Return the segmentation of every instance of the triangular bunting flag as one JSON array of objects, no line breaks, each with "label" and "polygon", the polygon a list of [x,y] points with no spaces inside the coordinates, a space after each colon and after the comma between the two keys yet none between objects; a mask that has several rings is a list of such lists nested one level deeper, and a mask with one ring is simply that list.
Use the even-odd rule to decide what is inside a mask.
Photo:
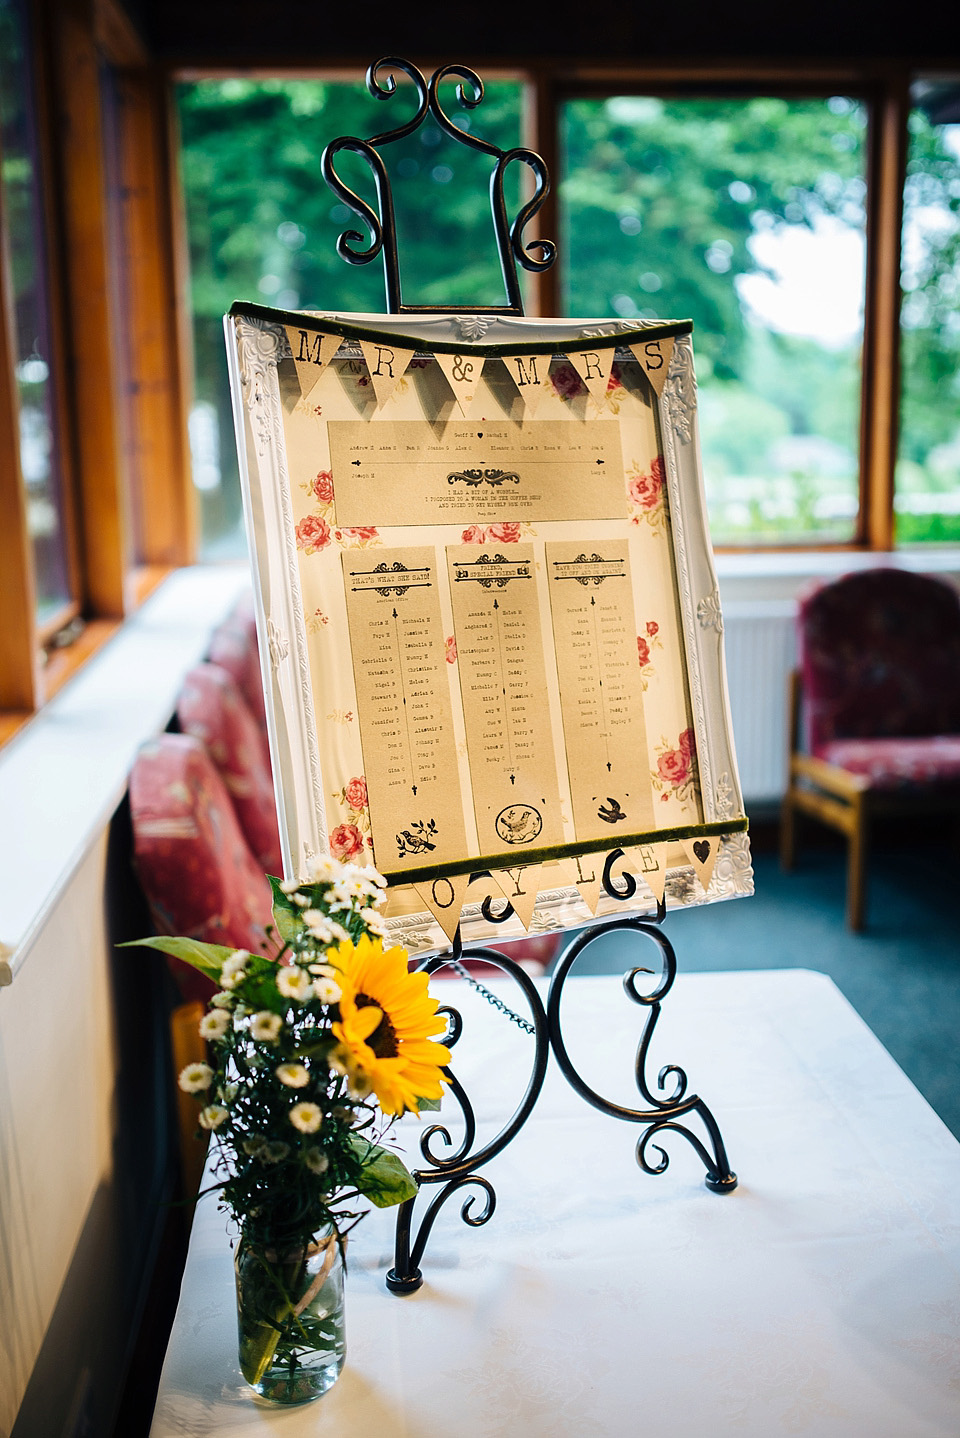
[{"label": "triangular bunting flag", "polygon": [[452,942],[460,921],[461,911],[465,893],[470,881],[470,874],[464,874],[438,878],[433,881],[414,885],[426,905],[434,916],[448,939]]},{"label": "triangular bunting flag", "polygon": [[525,412],[532,416],[542,397],[549,387],[548,376],[550,356],[545,354],[502,356],[508,373],[516,385],[525,407]]},{"label": "triangular bunting flag", "polygon": [[434,359],[442,370],[450,386],[462,414],[465,418],[469,408],[473,401],[483,371],[483,356],[465,353],[453,354],[434,353]]},{"label": "triangular bunting flag", "polygon": [[675,343],[674,336],[640,341],[628,346],[652,385],[658,398],[662,395]]},{"label": "triangular bunting flag", "polygon": [[626,850],[628,861],[636,874],[647,884],[658,903],[662,901],[665,887],[666,872],[663,860],[663,850],[651,845],[639,845]]},{"label": "triangular bunting flag", "polygon": [[577,888],[590,913],[595,916],[599,899],[604,892],[603,881],[603,873],[606,855],[602,853],[592,853],[574,857],[568,861],[570,880]]},{"label": "triangular bunting flag", "polygon": [[681,840],[681,845],[691,862],[704,890],[708,888],[719,851],[721,841],[718,835]]},{"label": "triangular bunting flag", "polygon": [[323,370],[337,352],[342,342],[341,336],[324,334],[290,326],[285,326],[292,353],[303,399],[308,397]]},{"label": "triangular bunting flag", "polygon": [[361,340],[359,344],[365,359],[376,397],[378,409],[384,404],[405,372],[416,350],[391,345]]},{"label": "triangular bunting flag", "polygon": [[566,356],[598,405],[604,405],[615,352],[614,346],[603,348],[565,351]]},{"label": "triangular bunting flag", "polygon": [[493,871],[499,885],[513,907],[524,929],[528,929],[536,904],[537,895],[542,882],[542,867],[539,863],[525,866]]}]

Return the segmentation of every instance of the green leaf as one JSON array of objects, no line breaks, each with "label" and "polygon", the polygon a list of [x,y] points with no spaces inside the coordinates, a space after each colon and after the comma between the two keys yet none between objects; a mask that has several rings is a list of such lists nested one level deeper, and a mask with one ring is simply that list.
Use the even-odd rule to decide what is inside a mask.
[{"label": "green leaf", "polygon": [[440,1111],[442,1103],[442,1098],[433,1099],[420,1097],[418,1100],[418,1108],[421,1113],[426,1112],[436,1112]]},{"label": "green leaf", "polygon": [[300,931],[302,926],[297,922],[300,911],[289,896],[282,891],[280,879],[273,876],[268,876],[273,896],[273,915],[277,931],[284,943],[290,944]]},{"label": "green leaf", "polygon": [[416,1181],[396,1154],[380,1145],[370,1143],[357,1135],[351,1135],[350,1143],[363,1165],[357,1184],[357,1189],[380,1209],[393,1206],[415,1197],[418,1191]]},{"label": "green leaf", "polygon": [[149,947],[170,955],[188,963],[214,982],[219,982],[223,962],[236,951],[233,947],[214,944],[183,937],[157,936],[119,944],[118,947]]}]

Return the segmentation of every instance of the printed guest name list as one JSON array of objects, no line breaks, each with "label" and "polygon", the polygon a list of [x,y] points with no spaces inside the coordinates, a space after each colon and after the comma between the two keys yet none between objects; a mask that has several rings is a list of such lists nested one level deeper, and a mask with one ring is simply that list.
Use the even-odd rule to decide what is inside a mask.
[{"label": "printed guest name list", "polygon": [[411,547],[400,550],[348,551],[341,556],[375,859],[378,868],[396,871],[462,858],[466,851],[465,831],[459,801],[458,765],[446,668],[434,549],[430,547]]}]

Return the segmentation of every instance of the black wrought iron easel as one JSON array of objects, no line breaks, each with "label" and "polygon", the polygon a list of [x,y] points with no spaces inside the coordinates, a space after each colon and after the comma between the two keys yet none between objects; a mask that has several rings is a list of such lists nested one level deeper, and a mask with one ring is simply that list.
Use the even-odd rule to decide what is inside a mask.
[{"label": "black wrought iron easel", "polygon": [[[435,1220],[447,1200],[461,1188],[473,1188],[460,1210],[464,1222],[477,1228],[491,1219],[496,1206],[496,1192],[481,1170],[515,1138],[533,1111],[544,1082],[551,1050],[565,1078],[586,1101],[605,1114],[642,1127],[636,1147],[637,1164],[648,1174],[664,1173],[671,1160],[656,1138],[674,1132],[688,1140],[706,1167],[705,1186],[717,1193],[729,1193],[737,1186],[716,1120],[703,1098],[687,1092],[687,1074],[676,1063],[662,1066],[654,1084],[647,1078],[647,1062],[662,1003],[673,986],[677,969],[674,949],[661,927],[667,909],[661,899],[654,918],[608,919],[585,930],[563,953],[551,978],[546,1007],[530,977],[516,961],[484,945],[463,948],[458,927],[450,954],[437,954],[418,966],[428,974],[449,965],[534,1040],[533,1061],[525,1093],[510,1119],[493,1138],[478,1146],[475,1110],[452,1068],[446,1071],[450,1090],[461,1111],[465,1134],[456,1146],[445,1124],[431,1124],[419,1142],[425,1166],[413,1172],[421,1189],[432,1184],[437,1190],[414,1231],[414,1213],[420,1195],[399,1206],[394,1266],[386,1276],[387,1287],[395,1293],[411,1293],[422,1285],[421,1263]],[[455,78],[457,100],[469,110],[483,101],[483,80],[470,68],[453,64],[439,68],[428,81],[416,66],[395,56],[372,63],[365,78],[370,94],[384,101],[396,93],[395,71],[408,76],[417,91],[417,111],[408,121],[367,141],[346,135],[331,142],[323,153],[320,169],[329,186],[369,229],[369,241],[357,229],[342,232],[336,249],[348,263],[361,266],[383,256],[388,313],[523,316],[517,263],[530,272],[544,272],[556,259],[556,246],[549,240],[524,241],[522,232],[541,207],[551,188],[546,163],[536,152],[520,147],[505,151],[456,125],[440,106],[439,84]],[[390,180],[379,149],[418,130],[429,114],[454,139],[495,159],[490,186],[491,213],[507,301],[503,306],[423,306],[403,304]],[[565,981],[576,963],[593,943],[616,930],[653,943],[659,952],[659,972],[638,964],[623,976],[625,994],[646,1012],[633,1070],[642,1106],[634,1109],[604,1098],[583,1079],[570,1057],[562,1034],[561,1005]],[[496,965],[519,986],[530,1010],[530,1020],[519,1015],[471,974],[464,960]],[[362,156],[371,167],[380,215],[337,177],[333,160],[343,150]],[[516,160],[526,165],[534,175],[535,191],[509,225],[504,194],[504,171]],[[633,899],[638,885],[629,872],[613,878],[613,868],[623,850],[607,854],[602,883],[607,896],[624,903]],[[460,1013],[449,1004],[440,1007],[448,1022],[447,1045],[454,1048],[464,1029]],[[515,912],[506,899],[498,910],[488,898],[481,907],[485,919],[503,923]],[[691,1118],[700,1120],[706,1143],[686,1125]],[[640,988],[642,975],[654,978],[649,993]]]}]

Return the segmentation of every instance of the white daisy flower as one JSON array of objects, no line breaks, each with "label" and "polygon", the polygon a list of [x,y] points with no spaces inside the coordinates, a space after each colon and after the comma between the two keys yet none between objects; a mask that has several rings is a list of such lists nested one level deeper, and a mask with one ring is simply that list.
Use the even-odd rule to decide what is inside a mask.
[{"label": "white daisy flower", "polygon": [[280,1162],[287,1157],[290,1151],[290,1146],[282,1142],[276,1141],[265,1144],[259,1155],[262,1161],[272,1163],[276,1163]]},{"label": "white daisy flower", "polygon": [[294,895],[301,886],[301,880],[282,880],[278,886],[283,893],[289,897]]},{"label": "white daisy flower", "polygon": [[199,1033],[204,1039],[214,1041],[222,1039],[231,1025],[232,1016],[221,1008],[204,1015],[199,1024]]},{"label": "white daisy flower", "polygon": [[309,1074],[304,1065],[294,1062],[288,1062],[276,1067],[276,1076],[282,1084],[292,1088],[301,1088],[307,1085],[309,1081]]},{"label": "white daisy flower", "polygon": [[303,969],[295,965],[278,967],[276,982],[279,993],[285,997],[302,1003],[310,996],[311,982],[309,974]]},{"label": "white daisy flower", "polygon": [[363,1100],[371,1093],[373,1085],[370,1078],[366,1071],[356,1065],[348,1077],[347,1086],[347,1092],[350,1097],[359,1101]]},{"label": "white daisy flower", "polygon": [[199,1121],[201,1127],[208,1130],[214,1130],[220,1127],[229,1116],[228,1109],[221,1104],[212,1104],[207,1106],[200,1112]]},{"label": "white daisy flower", "polygon": [[314,1133],[320,1128],[322,1121],[322,1112],[317,1104],[307,1101],[300,1101],[290,1111],[289,1118],[292,1125],[303,1133]]},{"label": "white daisy flower", "polygon": [[258,1157],[268,1145],[268,1140],[262,1135],[252,1135],[242,1141],[242,1147],[245,1153],[252,1157]]},{"label": "white daisy flower", "polygon": [[342,1045],[338,1045],[328,1056],[328,1067],[334,1072],[342,1076],[348,1076],[350,1072],[349,1060],[349,1052]]},{"label": "white daisy flower", "polygon": [[340,879],[332,884],[326,897],[331,913],[345,911],[351,909],[354,895],[353,887],[349,880]]},{"label": "white daisy flower", "polygon": [[304,1164],[316,1175],[322,1175],[329,1167],[329,1159],[320,1149],[315,1147],[305,1150],[302,1156]]},{"label": "white daisy flower", "polygon": [[368,909],[363,912],[363,919],[369,931],[375,936],[383,939],[388,936],[388,930],[386,922],[381,914],[374,909]]},{"label": "white daisy flower", "polygon": [[250,1023],[250,1035],[256,1041],[270,1043],[276,1042],[283,1027],[281,1016],[269,1011],[260,1011],[252,1016]]},{"label": "white daisy flower", "polygon": [[341,997],[341,988],[333,978],[325,976],[317,976],[313,982],[313,990],[318,1000],[325,1005],[337,1004]]},{"label": "white daisy flower", "polygon": [[314,908],[309,908],[302,915],[305,926],[313,937],[322,944],[328,944],[334,942],[333,923],[329,917],[321,911]]},{"label": "white daisy flower", "polygon": [[181,1090],[188,1093],[197,1093],[202,1092],[209,1088],[213,1078],[213,1070],[209,1065],[203,1062],[193,1062],[182,1069],[178,1079],[178,1083]]},{"label": "white daisy flower", "polygon": [[241,949],[236,951],[225,960],[221,968],[220,983],[221,988],[228,990],[234,988],[244,975],[247,961],[250,957],[249,951]]},{"label": "white daisy flower", "polygon": [[333,965],[326,963],[313,963],[308,966],[311,974],[318,977],[332,978],[336,978],[337,970]]},{"label": "white daisy flower", "polygon": [[224,1009],[231,1008],[235,1001],[233,996],[230,992],[222,991],[213,995],[209,1002],[213,1006]]},{"label": "white daisy flower", "polygon": [[309,867],[311,879],[317,883],[334,881],[340,874],[342,867],[338,861],[327,855],[321,855],[312,860]]}]

